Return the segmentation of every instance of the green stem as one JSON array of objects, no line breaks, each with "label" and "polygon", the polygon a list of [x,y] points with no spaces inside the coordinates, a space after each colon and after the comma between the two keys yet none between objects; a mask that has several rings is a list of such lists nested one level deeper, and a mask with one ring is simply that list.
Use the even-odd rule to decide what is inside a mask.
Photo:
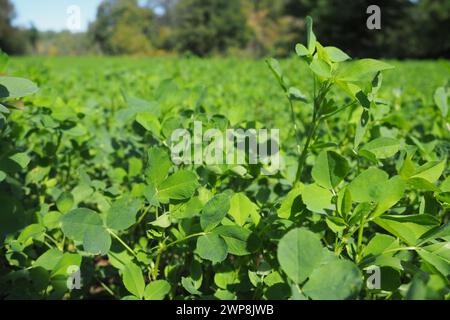
[{"label": "green stem", "polygon": [[314,97],[313,112],[312,125],[309,129],[308,136],[300,156],[295,180],[295,184],[299,183],[303,173],[304,165],[306,161],[308,154],[310,145],[316,133],[317,129],[321,122],[320,112],[321,112],[322,105],[326,95],[331,87],[331,84],[327,82],[322,85],[317,96]]},{"label": "green stem", "polygon": [[318,123],[313,123],[313,124],[309,131],[305,145],[300,155],[299,160],[296,176],[295,181],[296,183],[300,182],[301,177],[303,172],[303,168],[307,158],[310,144],[312,140],[313,136],[314,136],[318,126]]},{"label": "green stem", "polygon": [[357,151],[354,149],[352,149],[353,154],[356,156],[357,168],[357,175],[359,175],[360,171],[360,158]]},{"label": "green stem", "polygon": [[301,151],[301,147],[300,134],[294,109],[292,100],[291,99],[287,99],[289,100],[291,115],[291,119],[294,127],[294,131],[297,147],[297,151],[300,156]]},{"label": "green stem", "polygon": [[143,211],[142,215],[141,215],[137,221],[136,225],[140,225],[138,224],[142,223],[143,220],[151,208],[151,205],[148,205]]},{"label": "green stem", "polygon": [[44,239],[43,243],[50,249],[55,249],[50,245],[52,244],[50,244],[46,241]]},{"label": "green stem", "polygon": [[61,242],[59,246],[61,251],[65,252],[64,251],[64,249],[66,237],[65,234],[64,234]]},{"label": "green stem", "polygon": [[152,277],[153,275],[153,280],[157,280],[159,273],[159,267],[162,254],[164,250],[164,249],[162,246],[158,251],[156,260],[155,261],[155,265],[154,267]]},{"label": "green stem", "polygon": [[356,105],[357,102],[355,101],[353,101],[339,108],[335,111],[331,113],[327,114],[322,117],[322,119],[327,119],[339,113],[352,106]]},{"label": "green stem", "polygon": [[330,140],[331,141],[333,142],[334,138],[334,137],[331,130],[327,120],[323,120],[325,125],[326,130]]},{"label": "green stem", "polygon": [[97,279],[102,287],[112,296],[115,298],[117,298],[117,297],[112,290],[112,289],[107,286],[104,282],[99,279]]},{"label": "green stem", "polygon": [[169,245],[164,246],[164,250],[172,246],[185,241],[195,237],[203,236],[209,234],[205,232],[201,232],[199,233],[193,234],[185,237],[185,238],[178,240],[175,241],[168,244]]},{"label": "green stem", "polygon": [[72,153],[69,153],[68,156],[68,166],[65,179],[65,185],[68,185],[70,180],[71,175],[72,159]]},{"label": "green stem", "polygon": [[110,234],[112,236],[118,241],[136,258],[137,258],[137,256],[133,249],[132,249],[116,234],[110,229],[107,229],[107,230]]},{"label": "green stem", "polygon": [[59,250],[60,248],[60,246],[56,240],[52,237],[46,233],[44,233],[44,237],[45,237],[51,241]]},{"label": "green stem", "polygon": [[160,247],[157,252],[157,256],[155,261],[155,265],[152,273],[154,280],[156,280],[159,274],[159,266],[161,258],[162,255],[165,250],[179,243],[183,242],[192,238],[202,236],[208,234],[205,232],[200,232],[202,233],[198,233],[190,235],[178,240],[172,242],[166,245],[160,243]]},{"label": "green stem", "polygon": [[358,229],[354,228],[349,228],[351,229],[346,228],[348,229],[344,230],[343,235],[341,239],[338,239],[337,244],[335,248],[335,253],[338,257],[340,255],[343,249],[348,242],[349,240],[352,236]]},{"label": "green stem", "polygon": [[356,258],[356,263],[359,263],[361,257],[362,251],[362,243],[364,230],[366,222],[366,218],[364,215],[361,220],[361,224],[359,229],[358,234]]}]

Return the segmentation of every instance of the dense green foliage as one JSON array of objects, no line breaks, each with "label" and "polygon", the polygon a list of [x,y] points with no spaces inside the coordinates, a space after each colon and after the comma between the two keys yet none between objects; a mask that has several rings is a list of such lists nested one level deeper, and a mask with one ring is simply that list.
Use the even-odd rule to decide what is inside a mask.
[{"label": "dense green foliage", "polygon": [[23,53],[26,49],[26,40],[21,33],[17,29],[12,26],[12,22],[15,16],[14,6],[12,4],[9,0],[0,0],[0,49],[7,52],[14,53]]},{"label": "dense green foliage", "polygon": [[176,25],[176,45],[177,49],[183,52],[191,52],[197,55],[206,55],[215,52],[217,53],[224,52],[229,48],[240,48],[244,47],[248,40],[250,31],[247,26],[246,18],[241,5],[241,0],[186,0],[178,3],[173,10],[177,18]]},{"label": "dense green foliage", "polygon": [[151,49],[151,44],[149,39],[152,26],[153,13],[150,9],[140,7],[137,0],[116,0],[112,1],[105,1],[101,3],[98,9],[96,21],[90,27],[90,35],[102,51],[113,55],[142,53],[143,54],[149,53]]},{"label": "dense green foliage", "polygon": [[[433,58],[450,57],[450,43],[447,30],[450,23],[450,2],[446,0],[359,0],[355,1],[339,0],[186,0],[149,0],[146,5],[136,0],[104,0],[98,9],[96,19],[90,26],[88,32],[79,34],[43,32],[37,34],[35,30],[22,30],[12,27],[14,14],[11,0],[1,0],[0,48],[9,53],[14,54],[27,52],[51,55],[85,54],[100,53],[108,55],[153,55],[190,52],[202,56],[214,54],[236,54],[259,57],[268,55],[287,56],[293,52],[293,48],[305,32],[305,15],[311,15],[319,24],[315,31],[324,44],[332,44],[346,49],[349,54],[356,57]],[[371,5],[379,5],[381,12],[381,30],[370,30],[365,25],[371,15],[366,10]]]},{"label": "dense green foliage", "polygon": [[[450,148],[448,101],[449,62],[386,62],[369,59],[354,60],[336,47],[322,47],[314,34],[309,19],[307,42],[296,46],[297,58],[283,61],[216,59],[79,59],[13,59],[7,70],[13,76],[25,76],[36,83],[13,77],[0,77],[0,271],[0,298],[83,299],[95,297],[125,299],[450,299],[450,230],[449,225],[450,181],[447,160]],[[263,165],[174,165],[168,155],[172,131],[180,127],[192,131],[194,121],[202,121],[204,128],[280,128],[282,165],[277,176],[262,175]],[[82,289],[69,290],[67,284],[74,267],[81,267]],[[381,282],[375,288],[368,286],[366,280],[378,270]],[[5,57],[0,59],[0,69],[6,65]]]}]

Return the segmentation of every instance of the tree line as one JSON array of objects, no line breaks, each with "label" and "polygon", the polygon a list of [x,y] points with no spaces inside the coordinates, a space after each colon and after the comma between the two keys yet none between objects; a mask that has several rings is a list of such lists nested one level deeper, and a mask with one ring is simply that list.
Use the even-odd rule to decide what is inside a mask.
[{"label": "tree line", "polygon": [[[15,12],[11,0],[0,0],[0,49],[12,54],[22,54],[79,55],[83,54],[134,55],[192,54],[199,56],[222,55],[232,54],[258,57],[267,55],[286,56],[291,52],[296,43],[303,40],[305,33],[305,18],[308,14],[314,18],[316,32],[324,44],[332,43],[347,50],[352,56],[367,56],[393,58],[450,58],[450,45],[448,29],[450,25],[450,1],[446,0],[240,0],[150,0],[144,5],[137,0],[105,0],[99,6],[96,17],[86,33],[54,32],[40,32],[33,27],[24,30],[13,26]],[[369,15],[366,10],[372,4],[381,8],[381,30],[370,30],[366,25]]]}]

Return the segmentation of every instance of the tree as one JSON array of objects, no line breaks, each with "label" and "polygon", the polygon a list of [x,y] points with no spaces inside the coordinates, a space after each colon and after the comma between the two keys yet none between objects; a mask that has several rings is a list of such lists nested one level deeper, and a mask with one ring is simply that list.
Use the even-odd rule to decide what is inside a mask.
[{"label": "tree", "polygon": [[450,58],[450,39],[448,30],[450,25],[450,2],[447,0],[419,0],[411,11],[409,24],[412,26],[409,36],[412,41],[407,41],[410,47],[413,46],[415,52],[410,52],[413,57],[426,58]]},{"label": "tree", "polygon": [[15,12],[13,4],[8,0],[0,0],[0,49],[10,54],[20,54],[25,52],[26,46],[25,40],[23,36],[20,31],[12,26],[12,22],[15,17]]},{"label": "tree", "polygon": [[[285,8],[285,14],[292,15],[298,17],[312,16],[316,23],[315,30],[318,37],[326,44],[332,43],[338,47],[342,48],[346,48],[349,53],[354,56],[377,56],[390,55],[391,45],[398,46],[398,44],[393,43],[397,36],[410,26],[404,24],[408,8],[413,5],[411,1],[407,0],[321,0],[317,1],[309,0],[287,0]],[[381,9],[381,14],[382,26],[381,30],[370,30],[366,27],[366,23],[369,16],[366,9],[371,5],[378,5]]]},{"label": "tree", "polygon": [[223,53],[232,48],[240,48],[244,47],[249,39],[250,34],[245,15],[240,0],[180,0],[174,7],[176,19],[175,34],[177,49],[181,51],[187,51],[200,56],[208,55],[214,52]]},{"label": "tree", "polygon": [[291,37],[291,30],[296,30],[299,20],[291,16],[283,16],[284,0],[250,0],[245,2],[245,10],[247,18],[247,22],[252,32],[252,37],[248,44],[248,50],[254,55],[260,56],[271,55],[286,55],[292,51],[292,47],[285,51],[279,52],[280,43],[290,42],[290,44],[294,43],[299,39],[295,39],[296,34],[294,32],[294,38]]},{"label": "tree", "polygon": [[144,7],[140,7],[137,0],[108,0],[101,3],[98,9],[96,21],[90,26],[89,33],[94,41],[104,53],[116,55],[123,54],[146,54],[150,52],[152,48],[150,40],[150,36],[154,14],[149,8]]},{"label": "tree", "polygon": [[92,45],[88,37],[85,33],[72,33],[68,31],[55,32],[53,31],[48,31],[39,33],[39,39],[37,44],[35,53],[45,55],[62,55],[66,56],[73,55],[81,55],[99,53],[93,51]]},{"label": "tree", "polygon": [[33,53],[36,52],[39,39],[39,32],[37,28],[36,28],[33,23],[30,28],[25,32],[26,36],[31,47],[31,49]]}]

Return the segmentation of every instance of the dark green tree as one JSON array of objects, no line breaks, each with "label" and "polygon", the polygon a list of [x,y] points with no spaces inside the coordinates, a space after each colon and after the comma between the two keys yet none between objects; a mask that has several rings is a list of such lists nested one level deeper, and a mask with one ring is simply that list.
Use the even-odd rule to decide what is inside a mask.
[{"label": "dark green tree", "polygon": [[31,47],[33,53],[35,53],[37,49],[37,45],[39,40],[39,32],[37,28],[36,28],[33,23],[30,28],[27,30],[26,30],[25,34]]},{"label": "dark green tree", "polygon": [[[285,8],[285,14],[299,17],[312,16],[315,22],[315,29],[318,36],[324,44],[328,44],[332,43],[338,47],[342,48],[346,48],[349,53],[354,56],[387,56],[391,55],[393,49],[392,45],[397,46],[396,42],[399,34],[403,32],[405,28],[411,27],[405,24],[408,16],[408,10],[414,4],[408,0],[320,0],[316,1],[310,0],[287,0]],[[366,25],[368,17],[367,8],[371,5],[376,5],[380,7],[381,11],[381,30],[369,30]]]},{"label": "dark green tree", "polygon": [[421,58],[450,58],[450,1],[446,0],[419,0],[415,6],[413,7],[409,16],[408,27],[409,33],[405,43],[414,48],[414,52],[410,52],[409,56]]},{"label": "dark green tree", "polygon": [[151,51],[150,33],[152,28],[153,12],[148,8],[144,7],[140,7],[137,0],[106,0],[101,3],[98,9],[96,21],[89,27],[89,33],[91,37],[104,53],[116,55],[125,54],[145,54]]},{"label": "dark green tree", "polygon": [[223,53],[232,48],[240,48],[244,47],[249,39],[250,34],[243,8],[240,0],[180,0],[174,8],[176,17],[175,36],[177,49],[183,52],[187,51],[203,57],[212,53]]},{"label": "dark green tree", "polygon": [[26,46],[26,42],[19,29],[13,27],[12,22],[15,17],[15,12],[14,7],[10,0],[0,0],[0,49],[5,52],[11,54],[20,54],[25,52]]}]

